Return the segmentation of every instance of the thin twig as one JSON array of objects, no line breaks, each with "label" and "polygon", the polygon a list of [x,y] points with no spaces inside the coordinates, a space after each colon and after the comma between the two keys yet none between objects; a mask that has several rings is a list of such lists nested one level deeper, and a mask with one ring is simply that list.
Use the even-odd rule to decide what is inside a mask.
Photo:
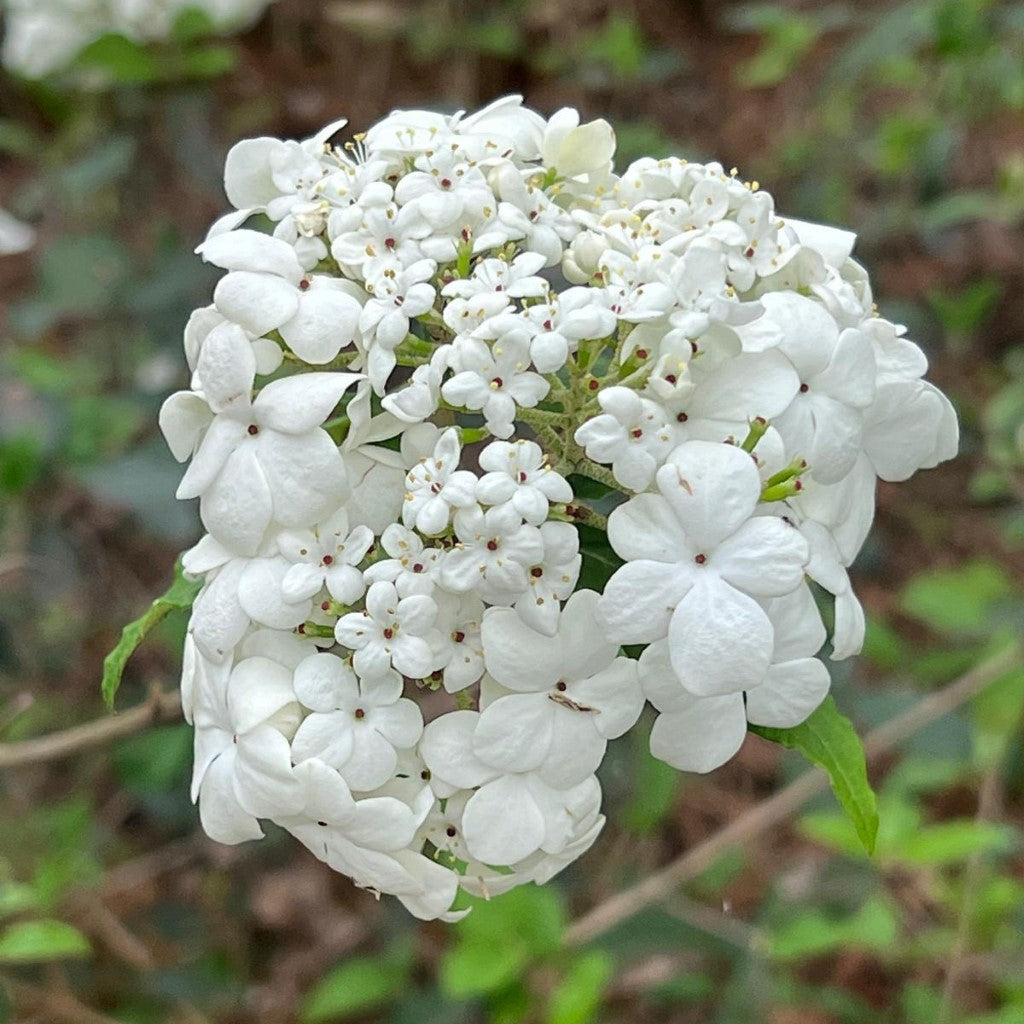
[{"label": "thin twig", "polygon": [[0,983],[10,994],[17,1005],[31,1013],[44,1015],[40,1018],[51,1024],[119,1024],[114,1018],[93,1010],[80,1002],[73,994],[53,988],[52,986],[40,987],[3,975],[0,979]]},{"label": "thin twig", "polygon": [[[964,974],[965,964],[969,949],[977,902],[978,892],[985,878],[985,854],[979,850],[970,855],[964,870],[961,909],[954,943],[948,957],[940,1004],[936,1017],[936,1024],[948,1024],[953,1019],[957,988]],[[975,820],[979,823],[998,821],[1002,799],[1001,774],[1003,758],[999,756],[993,759],[982,781]]]},{"label": "thin twig", "polygon": [[122,737],[130,735],[158,722],[175,719],[181,714],[180,694],[176,691],[171,692],[155,691],[146,702],[116,715],[109,716],[42,737],[0,745],[0,769],[11,768],[63,758]]},{"label": "thin twig", "polygon": [[[604,901],[570,925],[565,934],[565,943],[578,946],[591,941],[650,905],[664,900],[683,883],[697,876],[731,848],[741,846],[794,813],[810,799],[828,787],[828,779],[819,769],[812,769],[765,801],[750,809],[704,841],[640,882]],[[964,703],[1019,664],[1022,648],[1014,644],[981,664],[943,689],[924,698],[903,713],[869,733],[864,742],[866,757],[873,758],[894,748],[907,738]]]}]

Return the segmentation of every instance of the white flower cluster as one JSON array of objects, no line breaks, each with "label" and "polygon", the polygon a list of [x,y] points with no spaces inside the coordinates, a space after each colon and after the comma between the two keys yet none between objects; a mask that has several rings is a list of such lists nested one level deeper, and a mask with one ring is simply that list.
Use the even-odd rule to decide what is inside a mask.
[{"label": "white flower cluster", "polygon": [[89,44],[106,34],[119,34],[141,44],[170,37],[177,19],[186,11],[196,11],[206,16],[217,31],[238,31],[253,23],[272,0],[0,0],[5,32],[0,58],[6,68],[26,78],[37,79],[62,70]]},{"label": "white flower cluster", "polygon": [[[876,478],[899,480],[955,454],[958,424],[947,400],[923,379],[925,356],[876,312],[848,233],[779,219],[768,194],[715,166],[644,158],[615,175],[611,126],[564,109],[547,121],[510,96],[471,116],[398,111],[342,147],[331,144],[343,121],[302,143],[261,137],[236,144],[226,160],[226,189],[236,211],[219,220],[198,252],[224,271],[210,306],[195,311],[184,333],[192,387],[167,399],[160,422],[175,457],[189,463],[178,496],[198,499],[207,535],[183,557],[186,572],[204,579],[188,631],[182,700],[196,731],[195,792],[206,832],[229,844],[261,835],[258,819],[272,819],[361,886],[395,895],[419,918],[449,917],[458,887],[486,896],[552,875],[591,846],[603,822],[596,772],[608,742],[632,728],[648,700],[657,711],[650,749],[678,769],[708,771],[735,754],[750,723],[796,726],[825,698],[830,676],[817,654],[827,638],[808,580],[835,596],[834,658],[858,651],[865,621],[846,574],[870,527]],[[601,592],[581,588],[580,522],[602,529],[620,562]],[[590,508],[573,497],[571,475],[600,496]],[[639,659],[624,656],[620,645],[645,645]],[[273,233],[242,226],[257,214]]]}]

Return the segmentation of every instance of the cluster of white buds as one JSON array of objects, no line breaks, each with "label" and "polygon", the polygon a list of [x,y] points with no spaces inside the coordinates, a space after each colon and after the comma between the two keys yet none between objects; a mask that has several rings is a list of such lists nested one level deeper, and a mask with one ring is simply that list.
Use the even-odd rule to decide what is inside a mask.
[{"label": "cluster of white buds", "polygon": [[[249,139],[230,150],[224,179],[234,212],[218,220],[198,252],[226,273],[184,332],[192,387],[167,399],[160,422],[175,457],[190,461],[178,496],[198,499],[207,535],[183,557],[186,572],[205,580],[190,620],[182,687],[184,707],[197,732],[194,788],[206,832],[228,844],[262,835],[258,819],[271,819],[360,886],[397,896],[419,918],[449,918],[458,888],[490,896],[527,881],[543,882],[590,847],[603,824],[597,771],[609,742],[635,725],[647,700],[657,709],[651,752],[681,770],[708,771],[733,756],[751,724],[794,727],[826,697],[830,675],[817,656],[827,637],[808,580],[836,599],[832,658],[858,652],[865,622],[847,574],[872,521],[876,477],[895,482],[955,454],[958,428],[950,403],[923,379],[925,356],[876,310],[847,232],[779,219],[768,194],[717,166],[645,158],[614,174],[612,127],[565,108],[547,120],[509,96],[470,116],[400,110],[341,147],[332,143],[344,121],[303,142]],[[599,593],[581,588],[580,522],[602,530],[621,563]],[[587,478],[591,506],[575,499],[569,479]]]},{"label": "cluster of white buds", "polygon": [[4,36],[1,56],[4,67],[26,78],[37,79],[64,70],[90,43],[107,34],[118,34],[140,44],[171,38],[178,19],[187,13],[197,13],[208,21],[211,28],[219,32],[239,31],[253,23],[272,0],[0,0],[0,10],[3,14]]}]

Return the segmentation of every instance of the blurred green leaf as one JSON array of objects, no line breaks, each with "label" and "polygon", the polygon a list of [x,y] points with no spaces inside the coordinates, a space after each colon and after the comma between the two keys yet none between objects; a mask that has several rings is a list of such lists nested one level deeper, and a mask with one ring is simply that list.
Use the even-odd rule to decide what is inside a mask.
[{"label": "blurred green leaf", "polygon": [[987,687],[974,700],[971,707],[974,728],[973,749],[975,764],[984,769],[997,764],[1004,756],[1007,745],[1019,731],[1024,710],[1024,670],[1016,669]]},{"label": "blurred green leaf", "polygon": [[127,791],[140,794],[166,791],[179,784],[184,785],[191,760],[192,748],[192,729],[186,722],[159,728],[149,728],[145,734],[124,739],[113,749],[112,760],[121,784]]},{"label": "blurred green leaf", "polygon": [[680,778],[680,773],[664,762],[653,757],[649,750],[649,738],[646,731],[635,729],[631,733],[634,755],[634,774],[633,795],[625,810],[625,825],[634,834],[645,835],[651,832],[661,824],[672,805]]},{"label": "blurred green leaf", "polygon": [[20,882],[7,881],[0,884],[0,916],[11,916],[29,910],[40,910],[38,895],[33,887]]},{"label": "blurred green leaf", "polygon": [[976,854],[1008,852],[1017,845],[1017,835],[1012,826],[964,819],[925,825],[903,838],[902,842],[888,852],[893,857],[905,863],[917,865],[938,865],[956,863]]},{"label": "blurred green leaf", "polygon": [[0,492],[12,495],[23,493],[32,485],[39,476],[43,467],[43,445],[39,437],[31,433],[22,433],[9,438],[0,439]]},{"label": "blurred green leaf", "polygon": [[473,900],[471,913],[455,927],[456,941],[445,953],[441,966],[441,985],[450,998],[461,999],[497,992],[517,978],[530,962],[559,949],[565,918],[565,911],[559,893],[553,888],[527,885],[514,889],[492,902]]},{"label": "blurred green leaf", "polygon": [[814,45],[819,37],[819,29],[815,21],[808,16],[787,11],[776,6],[765,5],[756,21],[761,35],[761,46],[757,54],[738,68],[737,79],[741,85],[751,88],[761,88],[776,85],[793,73]]},{"label": "blurred green leaf", "polygon": [[1004,287],[997,279],[985,277],[954,293],[947,290],[933,289],[928,294],[928,298],[946,331],[954,334],[969,335],[981,329],[991,316],[1003,294]]},{"label": "blurred green leaf", "polygon": [[798,960],[827,953],[839,948],[853,947],[872,950],[886,950],[897,941],[898,928],[896,914],[882,897],[873,897],[864,903],[853,916],[835,919],[817,908],[795,915],[771,935],[771,951],[774,957],[781,960]]},{"label": "blurred green leaf", "polygon": [[104,660],[104,668],[101,685],[101,691],[107,707],[112,709],[115,697],[128,659],[150,631],[172,611],[190,608],[202,585],[202,580],[189,580],[184,577],[180,560],[176,563],[174,581],[165,593],[154,601],[144,614],[123,628],[119,642]]},{"label": "blurred green leaf", "polygon": [[37,919],[17,922],[6,927],[0,934],[0,963],[26,963],[85,956],[91,952],[91,947],[87,938],[75,928],[61,921],[52,919]]},{"label": "blurred green leaf", "polygon": [[614,965],[610,956],[602,951],[595,950],[584,954],[574,961],[551,995],[545,1018],[546,1024],[588,1024],[595,1019],[602,1002],[606,986],[613,973]]},{"label": "blurred green leaf", "polygon": [[145,46],[122,35],[112,33],[102,36],[90,43],[79,53],[76,63],[81,67],[98,69],[106,72],[116,81],[127,84],[132,83],[137,84],[151,82],[157,79],[160,73],[158,63]]},{"label": "blurred green leaf", "polygon": [[319,1024],[323,1022],[347,1019],[387,1005],[399,998],[409,985],[413,961],[407,949],[393,949],[377,957],[353,958],[333,969],[316,984],[302,1001],[298,1017],[303,1024]]},{"label": "blurred green leaf", "polygon": [[839,712],[832,697],[828,697],[804,723],[791,729],[780,729],[752,726],[750,730],[764,738],[800,752],[827,772],[833,791],[852,822],[866,850],[870,853],[874,848],[878,830],[878,813],[875,795],[868,781],[862,744],[851,722]]},{"label": "blurred green leaf", "polygon": [[900,607],[907,614],[924,622],[938,632],[969,633],[987,632],[993,606],[1013,593],[1007,573],[998,564],[985,560],[974,560],[952,569],[935,570],[917,575],[905,588],[900,600]]}]

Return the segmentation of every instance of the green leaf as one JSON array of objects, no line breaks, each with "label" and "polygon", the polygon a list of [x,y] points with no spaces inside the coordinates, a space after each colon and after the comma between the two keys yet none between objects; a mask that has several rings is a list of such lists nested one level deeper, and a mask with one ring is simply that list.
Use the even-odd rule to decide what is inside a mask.
[{"label": "green leaf", "polygon": [[844,919],[835,919],[816,909],[805,912],[792,918],[771,936],[771,950],[774,957],[783,960],[797,960],[824,954],[836,949],[852,947],[880,950],[888,949],[896,942],[898,935],[897,919],[891,907],[879,896],[866,901],[856,913]]},{"label": "green leaf", "polygon": [[593,1021],[600,1008],[605,988],[613,972],[613,962],[608,954],[599,950],[594,950],[576,959],[552,994],[545,1019],[547,1024],[588,1024]]},{"label": "green leaf", "polygon": [[866,850],[870,853],[874,850],[879,824],[876,798],[867,777],[863,747],[853,726],[847,718],[839,712],[832,697],[828,697],[802,725],[787,729],[750,726],[750,730],[764,738],[788,748],[800,751],[807,759],[823,768],[828,775],[834,793],[852,822]]},{"label": "green leaf", "polygon": [[1012,595],[1012,587],[1006,572],[998,565],[988,560],[976,560],[950,570],[937,570],[916,576],[905,589],[900,600],[901,610],[922,621],[938,632],[973,633],[987,632],[990,622],[990,617],[994,604]]},{"label": "green leaf", "polygon": [[0,936],[0,963],[25,963],[86,956],[92,951],[89,942],[81,932],[62,921],[51,919],[40,919],[17,922],[4,929]]},{"label": "green leaf", "polygon": [[108,708],[112,709],[115,697],[120,684],[125,666],[129,658],[149,632],[171,612],[190,608],[201,587],[201,581],[185,579],[180,560],[176,563],[174,582],[164,594],[155,600],[143,615],[124,627],[118,644],[105,658],[101,687],[103,698]]},{"label": "green leaf", "polygon": [[124,83],[143,83],[152,81],[158,78],[160,74],[158,63],[143,45],[119,34],[108,34],[96,39],[82,50],[77,59],[79,66],[103,69],[117,81]]},{"label": "green leaf", "polygon": [[634,775],[633,796],[626,807],[625,818],[626,827],[636,835],[646,835],[653,831],[664,819],[673,803],[680,779],[680,774],[666,763],[653,757],[649,751],[649,735],[638,730],[632,732],[633,739]]},{"label": "green leaf", "polygon": [[473,911],[454,928],[458,940],[445,954],[441,967],[441,986],[449,998],[462,999],[498,992],[516,980],[530,963],[558,949],[565,920],[565,910],[558,893],[552,889],[530,885],[513,890],[492,902],[472,900]]},{"label": "green leaf", "polygon": [[383,956],[374,958],[354,958],[333,969],[316,984],[303,1001],[299,1014],[301,1024],[318,1024],[322,1022],[346,1019],[389,1004],[403,994],[409,984],[412,964],[408,952],[392,950]]},{"label": "green leaf", "polygon": [[975,854],[1007,852],[1013,849],[1017,842],[1016,831],[1009,825],[963,819],[941,822],[924,826],[905,838],[902,843],[888,851],[891,857],[905,863],[920,865],[939,865],[960,862]]}]

